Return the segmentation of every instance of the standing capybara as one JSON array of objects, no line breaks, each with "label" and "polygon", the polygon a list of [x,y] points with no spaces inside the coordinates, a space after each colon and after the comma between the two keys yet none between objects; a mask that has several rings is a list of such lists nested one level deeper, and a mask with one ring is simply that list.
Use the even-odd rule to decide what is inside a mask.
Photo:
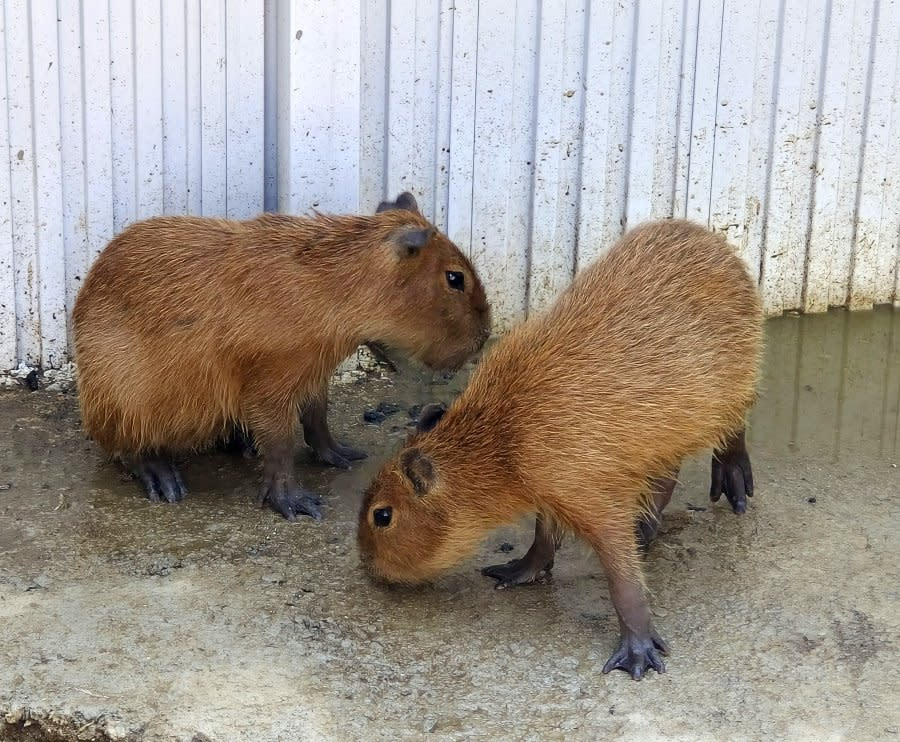
[{"label": "standing capybara", "polygon": [[93,265],[76,300],[73,316],[79,397],[85,430],[108,452],[126,462],[143,483],[151,500],[179,501],[187,492],[171,456],[211,444],[236,425],[249,429],[265,460],[260,499],[291,520],[301,513],[321,518],[318,499],[300,488],[293,472],[293,457],[298,409],[306,441],[322,460],[341,467],[365,454],[334,441],[326,424],[327,381],[339,362],[362,342],[378,342],[408,354],[433,368],[457,368],[482,347],[489,334],[489,309],[481,283],[468,259],[422,216],[413,197],[405,192],[393,203],[382,203],[374,216],[315,216],[303,218],[268,213],[244,222],[194,217],[156,218],[134,224],[111,241]]},{"label": "standing capybara", "polygon": [[682,458],[706,447],[714,447],[712,498],[725,492],[736,511],[742,511],[753,484],[743,434],[746,413],[754,401],[762,348],[762,313],[757,291],[744,265],[722,238],[684,220],[644,224],[624,236],[609,252],[579,274],[549,311],[515,328],[485,355],[464,391],[446,411],[433,406],[423,412],[418,431],[376,477],[366,493],[359,518],[358,542],[363,562],[374,576],[390,582],[413,583],[433,577],[468,555],[490,530],[530,513],[537,513],[535,542],[523,558],[483,570],[505,586],[531,582],[551,566],[562,532],[571,530],[591,544],[602,562],[620,624],[621,643],[602,670],[622,669],[639,679],[650,666],[662,673],[666,645],[653,628],[639,560],[638,529],[647,536],[670,498]]}]

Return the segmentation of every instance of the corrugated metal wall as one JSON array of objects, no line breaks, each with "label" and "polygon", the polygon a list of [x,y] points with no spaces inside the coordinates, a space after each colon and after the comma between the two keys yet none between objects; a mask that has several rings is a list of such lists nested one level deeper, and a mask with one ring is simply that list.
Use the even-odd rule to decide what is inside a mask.
[{"label": "corrugated metal wall", "polygon": [[156,213],[199,213],[243,217],[267,207],[292,212],[369,210],[383,197],[410,188],[439,226],[473,256],[489,288],[500,330],[549,303],[579,267],[610,245],[626,226],[652,216],[685,215],[725,232],[758,276],[768,312],[821,310],[833,304],[860,308],[897,300],[900,229],[900,0],[737,2],[733,0],[574,0],[515,2],[504,0],[173,0],[118,2],[107,0],[5,0],[0,37],[0,141],[7,140],[6,168],[0,165],[0,368],[22,361],[55,366],[67,358],[66,318],[89,261],[127,222]]}]

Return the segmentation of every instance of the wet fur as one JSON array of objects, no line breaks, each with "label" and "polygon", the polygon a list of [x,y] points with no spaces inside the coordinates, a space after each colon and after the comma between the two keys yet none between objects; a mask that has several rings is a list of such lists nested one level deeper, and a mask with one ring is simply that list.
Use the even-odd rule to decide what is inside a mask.
[{"label": "wet fur", "polygon": [[[538,511],[552,519],[557,539],[562,529],[573,531],[602,552],[610,569],[642,582],[635,543],[635,523],[642,514],[649,513],[649,480],[673,473],[685,456],[719,445],[744,426],[746,413],[754,402],[762,351],[762,312],[757,290],[741,260],[721,237],[683,220],[670,220],[642,225],[625,235],[609,252],[580,273],[550,310],[523,323],[498,342],[478,366],[465,390],[431,431],[414,435],[371,484],[360,512],[358,537],[361,556],[372,572],[387,581],[413,583],[433,577],[469,555],[491,529]],[[405,468],[422,458],[432,466],[433,480],[425,495],[415,494]],[[390,527],[374,528],[372,510],[387,506],[394,508]]]},{"label": "wet fur", "polygon": [[[178,452],[206,447],[236,425],[249,427],[264,448],[267,441],[292,437],[300,405],[325,383],[337,365],[360,343],[376,340],[437,366],[456,367],[480,347],[489,332],[489,313],[483,290],[469,262],[447,238],[435,231],[426,246],[410,258],[398,256],[395,243],[402,230],[432,228],[419,213],[395,208],[372,216],[315,216],[303,218],[269,213],[244,222],[190,217],[163,217],[136,223],[112,240],[92,267],[77,298],[73,317],[80,403],[85,430],[106,450],[117,457],[156,451]],[[444,271],[463,270],[468,283],[464,299],[445,290]]]}]

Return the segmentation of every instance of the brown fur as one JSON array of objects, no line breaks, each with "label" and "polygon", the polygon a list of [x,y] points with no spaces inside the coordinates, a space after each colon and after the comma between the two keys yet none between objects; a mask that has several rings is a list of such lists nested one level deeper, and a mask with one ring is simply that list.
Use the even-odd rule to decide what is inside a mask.
[{"label": "brown fur", "polygon": [[[409,256],[398,250],[398,234],[431,226],[418,212],[394,208],[372,216],[313,216],[308,219],[270,213],[245,222],[191,217],[163,217],[136,223],[112,240],[93,265],[78,296],[74,311],[75,346],[81,409],[86,430],[102,447],[119,456],[158,450],[177,451],[207,446],[235,422],[250,427],[264,451],[268,441],[292,439],[299,405],[325,383],[339,362],[363,341],[377,341],[405,352],[432,367],[457,367],[482,346],[489,332],[489,312],[484,291],[470,263],[446,237],[436,231],[422,250]],[[444,272],[449,270],[465,273],[465,292],[448,288]]]},{"label": "brown fur", "polygon": [[[650,480],[672,474],[684,456],[718,445],[741,428],[754,399],[762,348],[762,315],[758,293],[743,264],[722,238],[686,221],[670,220],[642,225],[627,234],[608,253],[582,272],[549,311],[518,326],[486,354],[463,392],[432,431],[413,435],[404,449],[383,468],[366,493],[359,518],[358,543],[364,562],[375,575],[391,582],[413,583],[431,578],[469,555],[489,531],[529,513],[541,512],[555,530],[557,522],[593,544],[609,574],[621,574],[633,582],[641,581],[635,538],[635,520],[648,509]],[[373,511],[389,506],[394,513],[386,528],[373,526]]]}]

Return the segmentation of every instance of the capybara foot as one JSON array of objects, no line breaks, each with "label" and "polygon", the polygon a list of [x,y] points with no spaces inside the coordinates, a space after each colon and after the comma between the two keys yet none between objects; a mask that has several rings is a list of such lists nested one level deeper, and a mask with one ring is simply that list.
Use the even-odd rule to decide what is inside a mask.
[{"label": "capybara foot", "polygon": [[163,502],[174,503],[182,500],[188,492],[180,473],[171,461],[162,457],[154,456],[152,457],[141,457],[134,462],[132,468],[133,473],[144,485],[148,498],[154,502]]},{"label": "capybara foot", "polygon": [[540,564],[527,556],[520,559],[512,560],[504,564],[493,565],[485,567],[481,570],[482,574],[497,580],[496,589],[503,589],[520,585],[531,584],[544,581],[550,575],[553,564],[552,560],[548,563]]},{"label": "capybara foot", "polygon": [[653,669],[660,673],[665,673],[665,665],[661,656],[668,654],[668,648],[666,644],[652,628],[648,636],[642,637],[631,634],[622,636],[619,646],[603,667],[602,672],[606,674],[618,668],[629,673],[633,679],[640,680],[648,669]]},{"label": "capybara foot", "polygon": [[364,459],[367,458],[367,453],[361,450],[335,442],[333,446],[317,449],[314,451],[316,455],[320,460],[329,465],[337,468],[347,470],[351,468],[351,461]]},{"label": "capybara foot", "polygon": [[277,474],[265,476],[260,492],[260,503],[267,505],[290,521],[295,521],[298,515],[307,515],[316,520],[322,520],[321,503],[321,498],[314,494],[301,489],[293,479]]},{"label": "capybara foot", "polygon": [[710,499],[716,503],[724,493],[735,514],[745,513],[747,507],[747,498],[753,496],[753,479],[751,465],[745,442],[744,430],[728,441],[724,450],[715,450],[712,458]]}]

